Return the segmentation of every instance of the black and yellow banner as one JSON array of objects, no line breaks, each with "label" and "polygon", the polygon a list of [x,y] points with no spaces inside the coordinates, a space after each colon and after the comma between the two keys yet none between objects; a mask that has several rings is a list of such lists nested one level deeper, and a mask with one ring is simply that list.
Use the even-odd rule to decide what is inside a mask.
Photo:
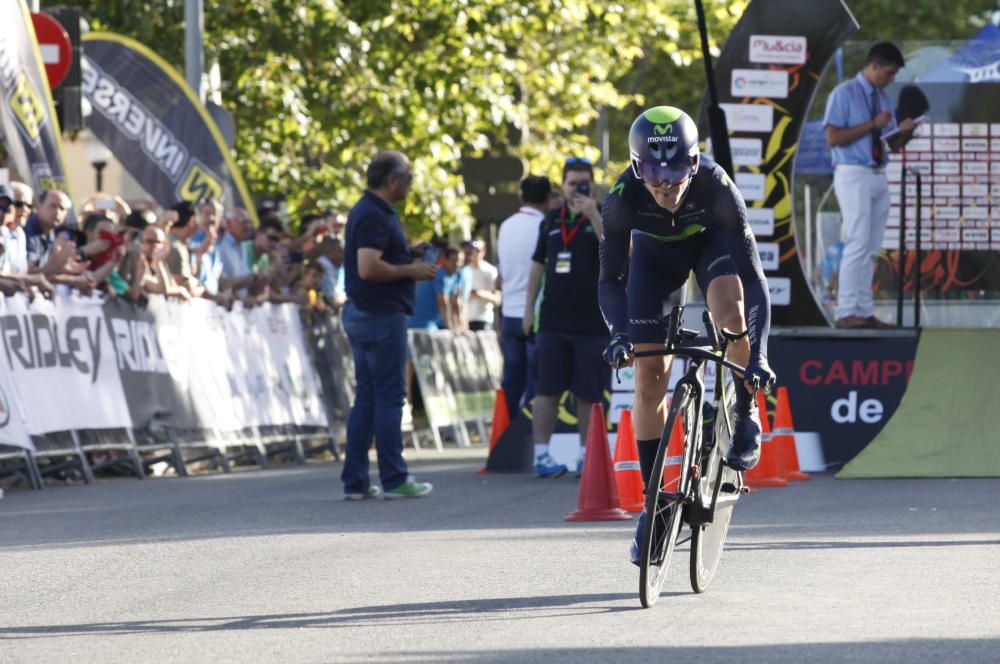
[{"label": "black and yellow banner", "polygon": [[37,192],[57,188],[67,190],[60,134],[46,75],[30,15],[23,0],[7,0],[0,3],[0,26],[3,26],[0,41],[0,133],[14,169],[22,180],[31,182]]},{"label": "black and yellow banner", "polygon": [[173,67],[141,43],[119,35],[107,33],[89,33],[83,37],[82,92],[93,108],[86,121],[88,128],[105,144],[139,184],[163,206],[169,206],[181,200],[195,201],[209,197],[221,199],[226,207],[242,207],[254,215],[254,206],[241,175],[217,126],[183,78]]}]

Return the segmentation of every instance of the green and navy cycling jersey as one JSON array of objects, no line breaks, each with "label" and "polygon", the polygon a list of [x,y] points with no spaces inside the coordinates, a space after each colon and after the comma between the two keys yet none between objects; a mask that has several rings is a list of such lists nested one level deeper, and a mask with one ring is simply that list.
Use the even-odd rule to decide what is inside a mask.
[{"label": "green and navy cycling jersey", "polygon": [[[746,206],[741,194],[722,168],[703,155],[699,167],[677,212],[673,213],[659,206],[643,184],[629,167],[620,175],[601,205],[605,234],[600,247],[599,300],[604,317],[612,334],[629,332],[629,304],[626,290],[629,268],[630,246],[634,233],[684,248],[699,252],[705,243],[689,241],[704,234],[718,234],[727,248],[736,273],[742,282],[744,293],[744,313],[749,331],[752,359],[766,358],[770,313],[769,294],[753,235],[748,223]],[[670,293],[662,293],[663,300]]]}]

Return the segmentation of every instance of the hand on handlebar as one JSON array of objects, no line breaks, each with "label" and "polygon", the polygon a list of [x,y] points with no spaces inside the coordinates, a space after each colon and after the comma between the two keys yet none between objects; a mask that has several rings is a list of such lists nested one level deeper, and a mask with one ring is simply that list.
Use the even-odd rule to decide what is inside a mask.
[{"label": "hand on handlebar", "polygon": [[612,368],[619,369],[631,366],[634,362],[634,347],[627,334],[621,333],[616,333],[602,354],[603,358]]},{"label": "hand on handlebar", "polygon": [[773,388],[775,381],[775,376],[768,365],[765,359],[762,358],[755,361],[751,361],[746,370],[744,377],[744,384],[746,388],[752,395],[759,391],[769,392]]}]

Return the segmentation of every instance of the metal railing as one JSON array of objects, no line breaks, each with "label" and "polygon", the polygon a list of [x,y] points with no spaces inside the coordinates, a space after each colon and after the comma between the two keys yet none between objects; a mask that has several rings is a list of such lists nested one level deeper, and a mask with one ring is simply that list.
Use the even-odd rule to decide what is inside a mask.
[{"label": "metal railing", "polygon": [[922,268],[922,174],[913,168],[904,168],[902,172],[900,198],[899,259],[897,305],[897,327],[903,327],[905,272],[907,250],[906,245],[906,216],[907,204],[906,195],[908,175],[914,176],[916,184],[915,231],[915,246],[916,258],[914,268],[914,319],[913,328],[920,327],[920,312]]}]

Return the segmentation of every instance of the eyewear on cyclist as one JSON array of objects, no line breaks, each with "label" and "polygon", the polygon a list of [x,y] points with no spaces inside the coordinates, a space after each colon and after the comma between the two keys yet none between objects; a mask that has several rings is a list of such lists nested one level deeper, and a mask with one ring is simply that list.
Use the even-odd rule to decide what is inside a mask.
[{"label": "eyewear on cyclist", "polygon": [[632,164],[634,175],[651,186],[658,187],[665,183],[676,185],[680,184],[694,175],[697,169],[697,156],[692,156],[683,161],[665,162],[652,162],[633,159]]}]

